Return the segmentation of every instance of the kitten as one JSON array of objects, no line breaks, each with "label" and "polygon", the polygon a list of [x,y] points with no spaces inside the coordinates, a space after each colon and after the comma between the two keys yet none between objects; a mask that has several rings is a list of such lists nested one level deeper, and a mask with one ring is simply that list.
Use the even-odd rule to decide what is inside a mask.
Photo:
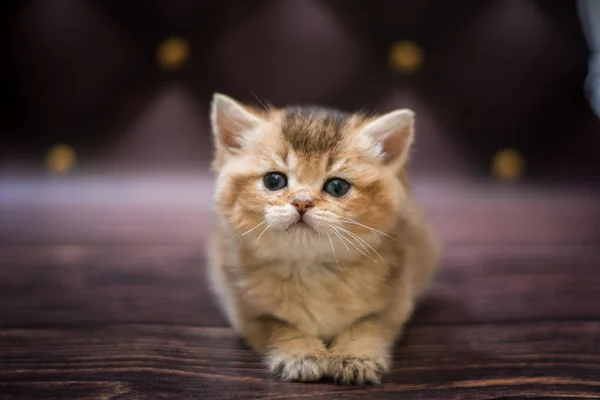
[{"label": "kitten", "polygon": [[379,383],[382,374],[389,369],[391,348],[411,314],[416,300],[424,292],[437,266],[439,251],[426,223],[413,201],[405,172],[414,129],[414,113],[409,110],[397,110],[382,116],[370,117],[321,108],[254,109],[216,93],[212,102],[211,118],[216,150],[213,167],[217,175],[215,197],[218,207],[217,221],[209,246],[209,272],[214,287],[230,323],[252,348],[263,355],[270,371],[280,379],[294,381],[315,381],[325,377],[347,384]]}]

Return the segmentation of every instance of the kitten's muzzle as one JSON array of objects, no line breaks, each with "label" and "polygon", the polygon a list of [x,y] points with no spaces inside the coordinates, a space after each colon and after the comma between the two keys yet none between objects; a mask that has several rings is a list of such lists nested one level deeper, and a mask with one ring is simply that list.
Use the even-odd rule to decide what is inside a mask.
[{"label": "kitten's muzzle", "polygon": [[296,209],[300,215],[303,215],[308,209],[313,207],[314,205],[311,200],[306,200],[294,199],[291,203]]}]

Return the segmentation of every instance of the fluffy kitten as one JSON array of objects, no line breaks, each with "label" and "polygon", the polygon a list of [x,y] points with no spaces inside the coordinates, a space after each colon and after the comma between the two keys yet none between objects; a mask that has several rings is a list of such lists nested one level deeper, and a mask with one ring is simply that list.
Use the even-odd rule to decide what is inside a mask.
[{"label": "fluffy kitten", "polygon": [[217,175],[215,199],[218,205],[218,217],[209,247],[209,270],[213,285],[231,324],[253,349],[263,354],[270,371],[280,379],[295,381],[315,381],[325,377],[348,384],[379,383],[382,374],[389,369],[391,348],[412,312],[415,302],[427,287],[438,262],[438,251],[426,223],[412,200],[404,169],[413,138],[414,116],[411,110],[398,110],[375,118],[320,108],[253,109],[221,94],[214,94],[211,116],[216,152],[213,167]]}]

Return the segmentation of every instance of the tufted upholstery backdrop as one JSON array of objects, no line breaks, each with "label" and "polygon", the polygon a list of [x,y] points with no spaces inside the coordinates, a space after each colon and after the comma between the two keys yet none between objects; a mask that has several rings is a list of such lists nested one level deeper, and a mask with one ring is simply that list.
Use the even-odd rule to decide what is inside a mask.
[{"label": "tufted upholstery backdrop", "polygon": [[58,143],[69,144],[78,154],[80,169],[93,168],[206,168],[212,148],[206,110],[212,93],[217,90],[258,106],[257,98],[278,105],[293,103],[315,103],[343,108],[382,112],[398,107],[412,107],[418,114],[418,135],[413,168],[419,172],[446,175],[489,176],[490,160],[500,148],[515,148],[525,156],[529,176],[587,177],[598,165],[599,126],[582,93],[588,53],[573,0],[467,0],[456,2],[437,0],[216,0],[3,0],[0,15],[0,167],[3,172],[25,168],[42,169],[47,150]]}]

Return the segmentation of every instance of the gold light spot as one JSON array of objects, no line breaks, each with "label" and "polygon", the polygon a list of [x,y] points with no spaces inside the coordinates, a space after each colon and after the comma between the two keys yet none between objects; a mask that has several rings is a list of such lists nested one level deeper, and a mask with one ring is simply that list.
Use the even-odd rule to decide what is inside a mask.
[{"label": "gold light spot", "polygon": [[523,176],[525,168],[525,160],[522,154],[518,150],[509,148],[498,151],[492,160],[492,170],[497,179],[508,181],[516,181]]},{"label": "gold light spot", "polygon": [[190,45],[185,39],[177,37],[171,37],[164,40],[158,45],[156,56],[158,64],[165,70],[174,70],[180,68],[188,59],[190,55]]},{"label": "gold light spot", "polygon": [[76,164],[77,158],[75,151],[68,145],[61,144],[55,146],[50,149],[47,155],[46,160],[46,164],[47,168],[51,173],[56,174],[63,174],[69,172],[74,166]]},{"label": "gold light spot", "polygon": [[417,72],[422,67],[424,56],[423,51],[419,45],[411,41],[399,41],[392,45],[389,55],[391,67],[395,72],[400,73],[408,74]]}]

